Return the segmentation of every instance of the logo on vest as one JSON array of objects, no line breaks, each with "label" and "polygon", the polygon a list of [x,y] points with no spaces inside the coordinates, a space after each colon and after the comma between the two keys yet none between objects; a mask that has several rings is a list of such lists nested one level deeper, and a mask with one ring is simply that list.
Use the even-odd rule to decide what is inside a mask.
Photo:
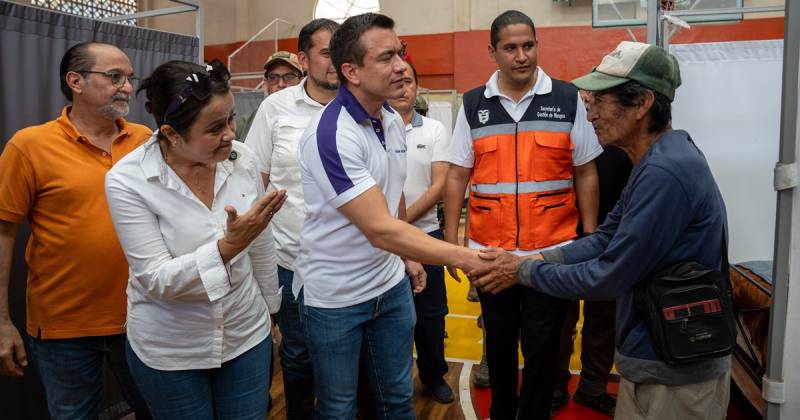
[{"label": "logo on vest", "polygon": [[481,124],[486,124],[487,121],[488,123],[489,117],[489,110],[485,109],[481,109],[483,110],[478,110],[478,119]]},{"label": "logo on vest", "polygon": [[536,114],[538,118],[544,118],[560,120],[566,119],[566,114],[562,112],[560,107],[554,106],[540,106]]}]

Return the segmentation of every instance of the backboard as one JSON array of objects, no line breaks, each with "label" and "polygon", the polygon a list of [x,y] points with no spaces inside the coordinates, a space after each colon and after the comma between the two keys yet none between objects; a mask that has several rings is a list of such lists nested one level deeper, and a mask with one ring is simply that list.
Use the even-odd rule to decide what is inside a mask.
[{"label": "backboard", "polygon": [[[647,18],[647,6],[648,0],[592,0],[592,27],[641,26],[645,26]],[[742,7],[743,0],[659,0],[662,10],[707,10]],[[718,14],[703,16],[689,16],[680,18],[688,22],[704,22],[742,20],[742,13],[730,13],[728,14]]]}]

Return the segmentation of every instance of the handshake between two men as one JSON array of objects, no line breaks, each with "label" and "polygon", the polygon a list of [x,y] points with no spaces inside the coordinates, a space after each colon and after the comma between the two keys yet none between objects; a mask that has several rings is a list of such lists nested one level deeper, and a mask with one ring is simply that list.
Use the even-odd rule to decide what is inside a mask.
[{"label": "handshake between two men", "polygon": [[526,260],[542,260],[542,254],[536,254],[522,257],[515,255],[497,247],[489,247],[476,251],[479,261],[457,266],[448,266],[448,271],[456,281],[461,281],[457,273],[456,268],[463,270],[472,285],[484,293],[496,294],[518,284],[518,271],[521,264]]}]

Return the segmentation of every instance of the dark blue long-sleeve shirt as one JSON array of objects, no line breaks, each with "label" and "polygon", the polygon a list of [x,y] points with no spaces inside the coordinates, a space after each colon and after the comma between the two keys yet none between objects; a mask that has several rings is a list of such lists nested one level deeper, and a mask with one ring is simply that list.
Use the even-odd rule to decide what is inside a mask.
[{"label": "dark blue long-sleeve shirt", "polygon": [[693,383],[716,378],[729,364],[729,357],[678,367],[669,366],[658,360],[646,325],[633,303],[633,286],[661,270],[677,262],[694,261],[716,269],[720,269],[723,233],[726,217],[724,203],[704,156],[689,139],[685,131],[677,130],[663,134],[633,169],[630,179],[614,209],[595,233],[551,252],[544,261],[526,261],[519,269],[519,282],[551,295],[570,299],[617,300],[617,365],[621,375],[634,382],[654,382],[672,384]]}]

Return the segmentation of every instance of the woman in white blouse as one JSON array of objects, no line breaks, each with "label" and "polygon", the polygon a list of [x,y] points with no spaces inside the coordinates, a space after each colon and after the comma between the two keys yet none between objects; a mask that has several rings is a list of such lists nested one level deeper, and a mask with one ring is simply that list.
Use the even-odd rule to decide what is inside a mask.
[{"label": "woman in white blouse", "polygon": [[205,67],[193,63],[173,61],[160,65],[142,85],[148,100],[146,106],[160,128],[149,141],[116,164],[106,177],[106,192],[115,227],[130,266],[127,324],[127,355],[132,373],[156,419],[266,419],[272,344],[270,337],[270,314],[278,311],[280,304],[273,237],[267,223],[286,198],[283,191],[266,194],[253,156],[244,144],[234,141],[234,101],[228,85],[229,73],[218,60]]}]

